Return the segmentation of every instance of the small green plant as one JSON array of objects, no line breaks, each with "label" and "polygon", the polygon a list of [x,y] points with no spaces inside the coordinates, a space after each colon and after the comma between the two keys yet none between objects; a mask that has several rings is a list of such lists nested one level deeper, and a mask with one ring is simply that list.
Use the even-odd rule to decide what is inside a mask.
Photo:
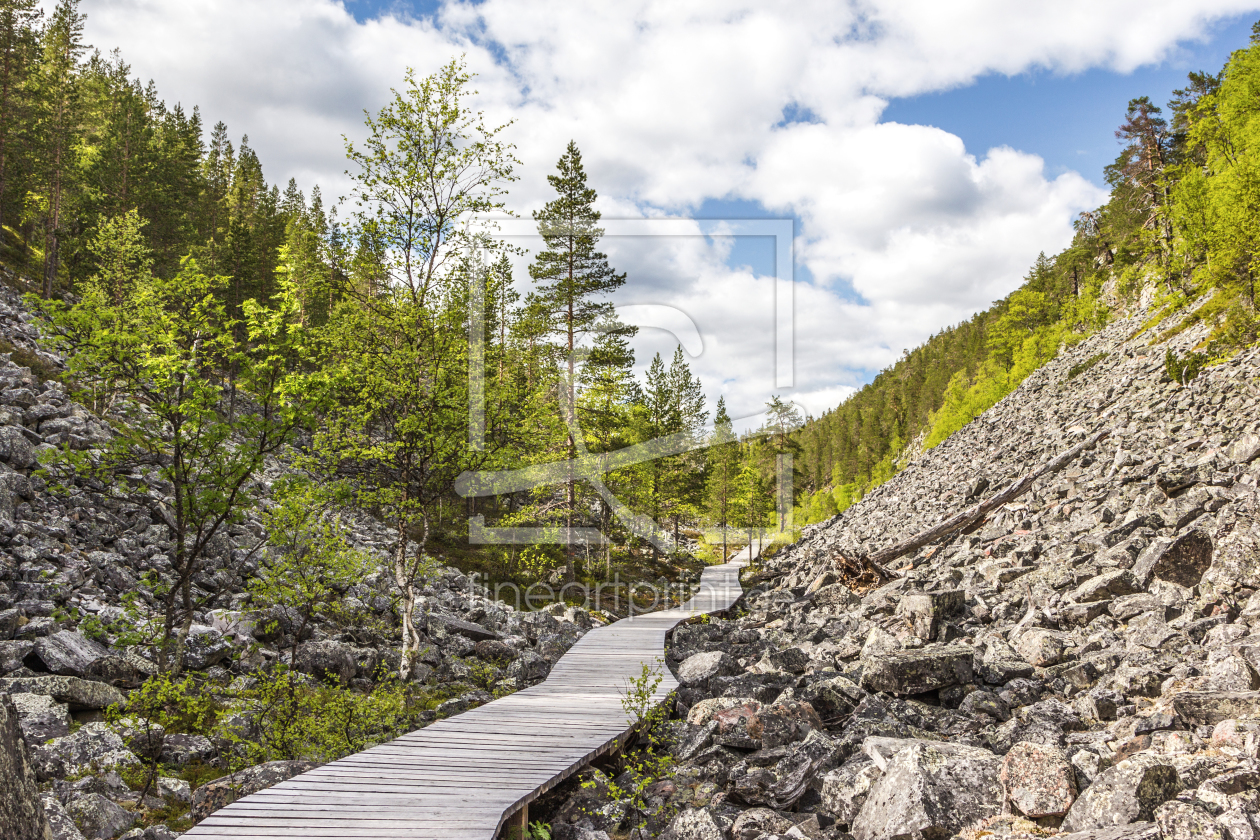
[{"label": "small green plant", "polygon": [[1208,362],[1209,358],[1206,354],[1190,352],[1183,358],[1176,355],[1170,348],[1166,353],[1165,364],[1166,372],[1170,379],[1183,385],[1196,378]]},{"label": "small green plant", "polygon": [[[670,751],[671,739],[666,725],[669,717],[668,705],[656,700],[655,694],[663,679],[663,662],[659,660],[653,665],[643,664],[640,675],[628,679],[620,702],[637,734],[635,746],[621,755],[622,771],[628,770],[631,781],[628,788],[623,788],[615,782],[609,782],[609,793],[615,800],[629,800],[636,813],[642,814],[647,812],[646,791],[651,784],[665,775],[674,763]],[[635,827],[643,829],[645,821]]]},{"label": "small green plant", "polygon": [[224,716],[225,725],[218,732],[219,737],[232,745],[231,763],[240,767],[276,760],[310,759],[326,762],[376,745],[417,727],[423,703],[414,702],[403,684],[395,680],[380,682],[370,693],[321,683],[280,668],[268,674],[258,674],[256,686],[237,692],[230,709],[251,723],[242,727],[240,716]]},{"label": "small green plant", "polygon": [[1100,352],[1083,361],[1078,363],[1069,369],[1065,381],[1070,381],[1093,367],[1106,358],[1108,354],[1104,352]]},{"label": "small green plant", "polygon": [[168,674],[148,678],[138,690],[131,692],[126,704],[112,706],[106,710],[106,718],[110,725],[129,734],[133,748],[144,757],[140,774],[127,779],[129,784],[140,791],[139,799],[143,800],[155,783],[159,773],[158,761],[167,732],[202,734],[211,728],[217,713],[215,700],[189,677],[177,681]]}]

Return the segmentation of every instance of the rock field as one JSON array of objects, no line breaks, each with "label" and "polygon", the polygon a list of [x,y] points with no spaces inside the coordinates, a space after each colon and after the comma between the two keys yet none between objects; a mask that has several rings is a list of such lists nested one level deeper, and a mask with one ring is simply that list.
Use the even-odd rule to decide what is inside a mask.
[{"label": "rock field", "polygon": [[[552,828],[555,840],[602,840],[628,832],[671,840],[778,840],[782,838],[917,840],[1060,837],[1068,840],[1255,840],[1260,834],[1260,353],[1252,348],[1181,387],[1165,377],[1164,355],[1169,345],[1183,352],[1203,336],[1192,329],[1153,347],[1137,319],[1116,322],[1032,375],[1016,392],[841,515],[805,530],[801,541],[765,561],[730,618],[676,628],[665,660],[680,680],[672,749],[676,763],[667,779],[651,785],[638,806],[598,796],[610,780],[600,769],[588,769]],[[856,587],[851,561],[902,541],[987,497],[1100,430],[1110,431],[1098,444],[964,531],[894,561],[891,582]]]},{"label": "rock field", "polygon": [[[805,529],[801,540],[748,572],[746,596],[726,618],[690,622],[675,629],[664,660],[681,682],[668,728],[674,762],[667,775],[627,798],[635,777],[607,762],[585,770],[540,806],[556,840],[845,840],[921,840],[1060,837],[1075,840],[1260,840],[1260,349],[1248,350],[1181,386],[1165,375],[1164,352],[1191,348],[1203,336],[1196,327],[1158,344],[1137,318],[1118,320],[1041,369],[1003,401],[834,520]],[[162,778],[143,804],[121,774],[157,749],[165,767],[223,766],[226,744],[174,732],[161,739],[104,723],[102,709],[122,701],[156,668],[143,650],[84,629],[122,615],[123,594],[133,592],[145,571],[161,572],[170,548],[162,522],[163,486],[124,500],[91,491],[56,496],[34,472],[41,449],[98,446],[110,431],[57,383],[0,356],[0,775],[6,783],[0,834],[15,838],[166,840],[173,831],[136,825],[137,807],[183,802],[195,818],[312,765],[277,760],[193,787],[177,774]],[[387,580],[374,575],[347,592],[347,602],[376,620],[363,629],[311,626],[294,663],[292,615],[252,613],[241,590],[261,528],[252,518],[229,532],[197,587],[216,601],[194,624],[188,664],[210,693],[226,689],[261,666],[282,661],[313,680],[333,676],[361,687],[398,661],[396,641],[368,627],[395,623]],[[424,587],[420,608],[427,649],[419,677],[452,695],[430,715],[452,714],[490,698],[470,679],[475,667],[503,692],[538,682],[593,621],[579,608],[518,612],[496,602],[458,570],[449,567]],[[890,581],[852,576],[861,560],[973,506],[1102,430],[1107,436],[967,528],[891,561]],[[54,370],[16,296],[0,286],[0,337]],[[391,535],[365,518],[354,531],[359,547],[384,553]]]},{"label": "rock field", "polygon": [[[57,840],[122,837],[161,840],[175,835],[164,827],[134,828],[138,804],[159,807],[172,800],[189,805],[195,818],[312,766],[303,762],[270,762],[192,789],[187,781],[165,777],[144,804],[122,779],[120,770],[138,763],[147,746],[140,737],[125,738],[104,722],[103,709],[123,701],[157,666],[141,649],[90,638],[78,631],[88,618],[107,622],[122,615],[123,594],[137,590],[150,610],[158,604],[136,584],[145,571],[163,572],[171,546],[160,515],[165,489],[151,481],[146,492],[124,500],[96,492],[54,495],[34,472],[41,450],[63,445],[86,450],[108,438],[108,426],[70,399],[59,381],[44,380],[0,353],[0,776],[5,782],[0,828],[2,840],[25,840],[17,827],[38,782],[51,834]],[[198,591],[215,595],[215,607],[195,616],[186,664],[210,692],[224,690],[259,667],[282,661],[314,679],[333,675],[353,685],[369,686],[381,668],[394,670],[398,665],[397,618],[387,578],[377,574],[350,589],[344,602],[389,631],[315,626],[306,629],[295,664],[289,653],[300,623],[281,611],[258,616],[248,609],[242,577],[256,567],[259,521],[252,517],[219,542],[213,566],[196,580]],[[491,698],[472,678],[473,668],[500,693],[545,680],[553,664],[593,623],[589,613],[575,608],[522,612],[489,599],[486,590],[449,566],[422,588],[418,607],[425,652],[415,678],[452,695],[427,716],[450,715]],[[55,370],[60,360],[37,349],[37,333],[15,292],[0,284],[0,337]],[[223,767],[228,746],[202,736],[171,733],[160,744],[162,764],[175,769],[193,764]],[[383,554],[392,542],[389,530],[365,516],[355,524],[356,547]],[[282,471],[276,465],[262,481],[273,479]],[[10,801],[9,778],[18,779]],[[31,837],[45,836],[37,825]]]}]

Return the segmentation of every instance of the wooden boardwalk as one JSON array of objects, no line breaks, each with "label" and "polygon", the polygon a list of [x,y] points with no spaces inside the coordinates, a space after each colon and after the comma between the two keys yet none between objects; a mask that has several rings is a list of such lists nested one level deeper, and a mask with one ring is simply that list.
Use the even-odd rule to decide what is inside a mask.
[{"label": "wooden boardwalk", "polygon": [[599,757],[615,749],[631,728],[621,702],[629,679],[640,676],[643,664],[660,665],[663,677],[654,694],[659,703],[678,685],[663,663],[665,634],[679,623],[697,614],[726,610],[740,597],[739,569],[756,557],[754,544],[724,564],[705,569],[697,595],[680,608],[644,614],[589,631],[559,661],[543,683],[425,727],[387,743],[322,766],[240,800],[212,814],[183,836],[249,838],[412,838],[416,840],[491,840],[509,818],[515,825],[527,815],[529,803]]}]

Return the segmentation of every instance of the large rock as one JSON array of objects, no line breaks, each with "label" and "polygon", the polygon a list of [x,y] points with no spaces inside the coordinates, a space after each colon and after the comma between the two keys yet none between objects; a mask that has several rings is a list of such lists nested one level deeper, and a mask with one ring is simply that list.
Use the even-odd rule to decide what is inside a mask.
[{"label": "large rock", "polygon": [[36,454],[33,446],[16,426],[0,426],[0,460],[17,470],[24,470],[36,466],[37,462]]},{"label": "large rock", "polygon": [[299,671],[327,680],[348,684],[356,675],[358,671],[355,654],[355,649],[343,643],[331,640],[304,643],[299,649],[297,657],[297,667]]},{"label": "large rock", "polygon": [[846,586],[840,582],[821,587],[813,595],[813,602],[816,606],[846,608],[860,603],[861,599]]},{"label": "large rock", "polygon": [[1176,769],[1162,758],[1144,754],[1122,761],[1100,774],[1073,804],[1062,824],[1065,831],[1077,831],[1127,825],[1131,823],[1151,821],[1160,805],[1176,796],[1181,787]]},{"label": "large rock", "polygon": [[931,592],[917,592],[907,593],[898,601],[897,614],[904,616],[910,621],[918,638],[924,641],[930,641],[937,638],[947,619],[961,612],[965,604],[965,594],[963,590],[940,590]]},{"label": "large rock", "polygon": [[48,744],[33,747],[31,751],[33,761],[41,778],[55,778],[79,774],[95,769],[100,770],[130,766],[140,764],[140,759],[128,749],[117,733],[103,723],[93,722],[86,724],[73,734],[54,739]]},{"label": "large rock", "polygon": [[887,653],[871,659],[863,660],[862,688],[871,691],[879,691],[902,695],[919,694],[948,686],[965,684],[973,681],[973,649],[963,645],[950,645]]},{"label": "large rock", "polygon": [[683,685],[696,685],[704,683],[713,677],[722,676],[732,676],[742,671],[738,663],[726,653],[715,651],[694,654],[679,664],[677,673],[678,679]]},{"label": "large rock", "polygon": [[1066,647],[1064,639],[1066,635],[1062,632],[1041,628],[1033,628],[1022,633],[1016,643],[1015,648],[1018,654],[1027,662],[1037,667],[1049,667],[1057,664],[1065,658]]},{"label": "large rock", "polygon": [[44,811],[51,829],[53,840],[86,840],[60,801],[53,793],[44,793],[41,797]]},{"label": "large rock", "polygon": [[853,757],[842,766],[826,773],[821,780],[821,810],[845,827],[851,824],[865,802],[873,785],[884,772],[866,754]]},{"label": "large rock", "polygon": [[89,680],[103,682],[121,688],[138,688],[143,682],[146,676],[134,663],[123,657],[112,655],[107,655],[94,660],[87,667],[84,672],[84,677]]},{"label": "large rock", "polygon": [[1155,821],[1159,828],[1161,840],[1233,840],[1232,835],[1221,828],[1211,814],[1206,810],[1191,803],[1174,800],[1160,805],[1155,814]]},{"label": "large rock", "polygon": [[125,703],[126,695],[117,688],[106,684],[72,677],[56,676],[37,676],[0,679],[0,691],[11,693],[27,693],[47,695],[60,702],[68,704],[70,711],[94,711]]},{"label": "large rock", "polygon": [[839,676],[811,682],[799,696],[813,707],[825,724],[832,725],[840,723],[850,715],[864,696],[864,692],[850,680],[844,677]]},{"label": "large rock", "polygon": [[807,738],[811,732],[823,728],[822,722],[810,704],[802,701],[791,701],[762,708],[749,728],[750,735],[761,743],[762,747],[767,749],[801,741]]},{"label": "large rock", "polygon": [[96,660],[109,655],[108,649],[101,644],[72,631],[64,630],[35,641],[32,651],[24,657],[24,664],[33,671],[50,673],[58,675],[82,677],[90,665]]},{"label": "large rock", "polygon": [[793,827],[792,822],[774,811],[767,808],[753,808],[743,812],[735,819],[731,829],[731,840],[757,840],[767,835],[783,835]]},{"label": "large rock", "polygon": [[1174,583],[1187,588],[1197,586],[1212,563],[1214,546],[1209,536],[1202,531],[1192,530],[1173,540],[1158,538],[1144,550],[1134,565],[1133,574],[1144,587],[1154,578]]},{"label": "large rock", "polygon": [[199,821],[240,798],[252,794],[293,777],[317,766],[314,762],[302,761],[273,761],[245,769],[201,785],[193,794],[191,816],[194,821]]},{"label": "large rock", "polygon": [[1131,570],[1119,569],[1098,575],[1085,581],[1072,592],[1069,599],[1077,603],[1087,603],[1107,600],[1141,591],[1140,583]]},{"label": "large rock", "polygon": [[450,616],[433,613],[427,617],[427,625],[431,635],[439,635],[443,633],[451,633],[463,636],[475,642],[492,639],[499,639],[500,635],[480,625]]},{"label": "large rock", "polygon": [[66,810],[87,840],[110,840],[133,826],[136,821],[135,815],[98,793],[89,793],[76,799],[67,806]]},{"label": "large rock", "polygon": [[1229,719],[1260,718],[1260,691],[1232,692],[1179,692],[1173,698],[1173,705],[1178,714],[1186,723],[1194,725],[1215,725]]},{"label": "large rock", "polygon": [[54,840],[41,800],[35,772],[27,752],[26,744],[20,732],[17,709],[6,695],[0,695],[0,778],[3,782],[3,793],[0,797],[0,836],[8,840]]},{"label": "large rock", "polygon": [[1029,817],[1059,816],[1067,813],[1077,795],[1073,769],[1063,751],[1059,747],[1020,741],[1007,753],[1002,762],[1001,778],[1008,800],[1022,814]]},{"label": "large rock", "polygon": [[1001,758],[986,750],[955,744],[920,741],[897,752],[888,765],[886,772],[873,786],[852,825],[852,833],[856,840],[885,840],[898,837],[947,838],[971,823],[996,815],[1002,811]]},{"label": "large rock", "polygon": [[67,705],[45,695],[25,693],[12,694],[13,703],[17,710],[23,735],[28,743],[39,744],[49,739],[68,735],[70,731],[70,717]]},{"label": "large rock", "polygon": [[713,812],[707,808],[685,809],[675,816],[661,836],[661,840],[727,840],[726,829]]}]

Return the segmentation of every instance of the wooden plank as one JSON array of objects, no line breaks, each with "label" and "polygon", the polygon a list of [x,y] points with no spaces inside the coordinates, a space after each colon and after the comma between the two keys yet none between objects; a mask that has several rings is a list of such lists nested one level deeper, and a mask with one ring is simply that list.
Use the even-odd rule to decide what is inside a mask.
[{"label": "wooden plank", "polygon": [[[330,763],[242,799],[218,811],[185,834],[189,837],[276,838],[409,838],[417,840],[490,840],[509,816],[620,742],[633,728],[621,703],[628,681],[640,674],[643,666],[662,663],[665,634],[678,623],[701,613],[726,609],[741,596],[737,570],[756,554],[745,548],[740,559],[704,570],[700,591],[682,607],[638,615],[589,631],[556,663],[545,682],[414,731],[389,742]],[[660,703],[679,685],[667,670],[653,696]]]}]

